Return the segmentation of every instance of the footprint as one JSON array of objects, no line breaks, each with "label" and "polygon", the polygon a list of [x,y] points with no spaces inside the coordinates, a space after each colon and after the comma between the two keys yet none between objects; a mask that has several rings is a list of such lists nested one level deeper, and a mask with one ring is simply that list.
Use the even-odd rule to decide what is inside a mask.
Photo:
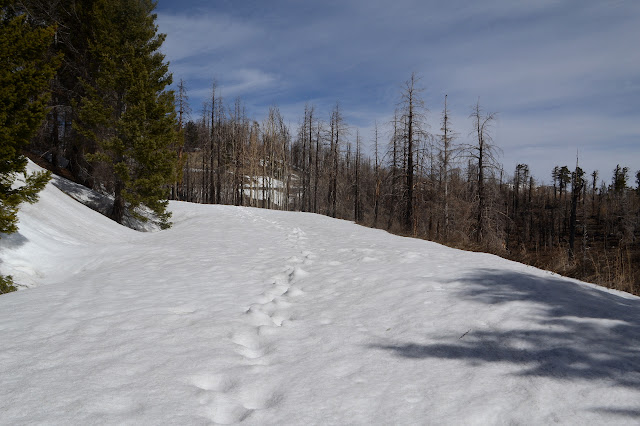
[{"label": "footprint", "polygon": [[235,380],[228,376],[221,374],[204,373],[192,376],[189,381],[189,382],[198,388],[206,391],[227,392],[236,387],[237,383]]},{"label": "footprint", "polygon": [[252,330],[250,331],[236,332],[231,335],[231,340],[236,344],[243,347],[250,349],[259,349],[261,345],[260,344],[260,340],[257,334],[257,330]]},{"label": "footprint", "polygon": [[243,406],[248,409],[257,410],[270,408],[279,404],[283,399],[283,394],[272,389],[256,386],[255,386],[245,388],[240,392],[239,397],[243,402]]},{"label": "footprint", "polygon": [[254,360],[258,359],[262,357],[267,353],[267,349],[262,347],[256,348],[249,348],[242,346],[238,346],[237,352],[244,357],[249,360]]},{"label": "footprint", "polygon": [[258,335],[262,337],[262,336],[267,337],[276,335],[280,332],[278,330],[278,326],[272,320],[271,324],[264,325],[258,326],[257,331]]},{"label": "footprint", "polygon": [[[237,346],[236,351],[242,356],[250,360],[254,360],[262,357],[270,351],[270,346],[264,346],[261,342],[258,333],[258,328],[249,331],[239,332],[232,334],[231,339]],[[276,319],[272,322],[277,324]]]},{"label": "footprint", "polygon": [[303,278],[309,275],[310,274],[301,268],[297,266],[293,268],[293,270],[289,275],[289,280],[291,283],[291,281]]},{"label": "footprint", "polygon": [[247,408],[230,395],[220,393],[213,396],[213,400],[208,404],[207,413],[209,419],[215,423],[224,424],[232,424],[240,422],[250,416],[253,410]]},{"label": "footprint", "polygon": [[310,265],[314,263],[314,259],[317,257],[311,252],[309,251],[305,251],[301,254],[304,256],[304,259],[302,263],[305,265]]},{"label": "footprint", "polygon": [[250,324],[257,327],[260,326],[273,325],[274,323],[270,315],[262,310],[252,305],[246,312],[247,317]]},{"label": "footprint", "polygon": [[292,286],[288,288],[288,290],[282,295],[285,295],[289,297],[297,297],[303,295],[304,293],[300,288],[293,286]]},{"label": "footprint", "polygon": [[267,294],[267,292],[264,292],[258,296],[257,304],[266,304],[274,300],[273,295]]},{"label": "footprint", "polygon": [[282,326],[285,321],[290,321],[293,319],[292,318],[288,313],[284,312],[276,312],[271,317],[274,323],[278,326]]},{"label": "footprint", "polygon": [[281,274],[276,275],[272,277],[272,283],[274,286],[278,286],[285,285],[289,282],[290,277],[293,272],[293,268],[287,268],[286,272]]},{"label": "footprint", "polygon": [[[272,313],[278,310],[286,309],[292,306],[292,303],[288,302],[285,300],[281,298],[275,298],[271,303],[265,304],[265,308],[269,309]],[[291,286],[282,295],[286,295],[290,293],[295,287]]]},{"label": "footprint", "polygon": [[[250,323],[256,327],[274,325],[281,326],[284,320],[290,320],[291,318],[286,309],[290,307],[292,304],[284,300],[275,298],[273,301],[263,305],[252,305],[246,313],[248,315]],[[283,292],[283,296],[290,290],[288,289]]]},{"label": "footprint", "polygon": [[284,295],[289,289],[289,285],[285,285],[281,284],[282,285],[277,285],[272,288],[272,292],[275,297]]}]

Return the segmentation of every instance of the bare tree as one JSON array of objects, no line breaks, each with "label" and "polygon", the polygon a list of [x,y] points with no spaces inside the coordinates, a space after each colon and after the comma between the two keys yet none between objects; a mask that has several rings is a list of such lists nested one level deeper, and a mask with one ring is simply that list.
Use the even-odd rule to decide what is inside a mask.
[{"label": "bare tree", "polygon": [[466,146],[470,157],[476,161],[477,167],[477,197],[478,205],[477,212],[476,239],[478,243],[482,242],[484,238],[486,212],[485,211],[487,196],[485,189],[485,177],[487,169],[498,169],[498,164],[497,157],[499,148],[494,145],[490,131],[497,115],[496,113],[484,113],[478,100],[470,115],[473,120],[474,126],[473,134],[475,134],[476,140],[475,144]]},{"label": "bare tree", "polygon": [[353,185],[354,191],[354,221],[357,223],[361,222],[363,218],[360,189],[360,178],[361,156],[361,142],[358,130],[356,133],[356,148],[354,164],[354,181]]},{"label": "bare tree", "polygon": [[414,71],[409,79],[405,82],[401,98],[401,114],[400,118],[404,126],[404,149],[406,153],[405,182],[405,200],[404,223],[406,229],[410,229],[413,227],[414,213],[414,182],[416,163],[416,156],[421,143],[426,136],[426,110],[424,102],[420,95],[424,89],[417,86],[419,79]]},{"label": "bare tree", "polygon": [[378,124],[376,120],[374,130],[374,147],[375,165],[374,172],[375,176],[374,205],[374,213],[373,228],[377,227],[378,218],[379,212],[379,204],[381,188],[382,180],[381,182],[380,163],[379,155],[378,138]]},{"label": "bare tree", "polygon": [[339,172],[339,161],[340,145],[347,132],[347,128],[338,103],[336,105],[331,115],[330,124],[330,131],[331,137],[330,141],[331,159],[332,164],[330,172],[330,181],[328,195],[328,215],[332,217],[336,217],[338,196],[337,196]]},{"label": "bare tree", "polygon": [[397,108],[394,113],[394,117],[392,123],[393,127],[393,131],[389,145],[389,153],[391,160],[390,169],[390,177],[391,183],[390,193],[388,198],[389,202],[389,215],[387,225],[387,229],[391,229],[392,224],[395,217],[395,213],[398,202],[401,197],[399,186],[400,174],[400,148],[399,146],[401,133],[399,129],[399,112]]},{"label": "bare tree", "polygon": [[[178,169],[181,170],[184,165],[184,160],[183,156],[184,150],[184,127],[185,123],[190,117],[191,109],[188,102],[189,98],[187,92],[187,88],[183,79],[180,79],[178,86],[178,91],[176,101],[178,109],[178,144],[176,148],[178,155]],[[176,176],[177,180],[173,184],[171,192],[172,199],[179,199],[179,191],[178,189],[181,182],[179,182],[181,174],[177,172]]]},{"label": "bare tree", "polygon": [[441,129],[442,133],[438,137],[438,148],[439,172],[440,192],[442,199],[443,228],[442,237],[448,242],[450,225],[450,172],[451,166],[459,153],[459,149],[452,143],[458,135],[452,130],[449,113],[447,106],[447,96],[445,94],[444,107],[442,114]]}]

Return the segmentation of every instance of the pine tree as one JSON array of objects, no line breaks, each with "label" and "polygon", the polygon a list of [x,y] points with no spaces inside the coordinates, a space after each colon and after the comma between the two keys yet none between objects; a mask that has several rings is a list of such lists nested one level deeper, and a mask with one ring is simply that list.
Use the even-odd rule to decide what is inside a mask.
[{"label": "pine tree", "polygon": [[[28,23],[26,15],[14,15],[7,1],[1,3],[0,14],[0,233],[11,233],[17,231],[17,207],[23,202],[35,202],[39,191],[45,186],[48,179],[48,173],[36,173],[26,176],[27,159],[21,154],[21,150],[27,145],[45,117],[45,108],[49,95],[48,89],[49,81],[53,78],[59,57],[49,58],[47,52],[53,36],[53,28],[37,28]],[[25,175],[25,184],[19,187],[13,184],[20,173]]]},{"label": "pine tree", "polygon": [[177,139],[173,92],[165,89],[173,81],[163,54],[158,51],[165,38],[165,34],[157,34],[156,15],[151,13],[156,6],[151,0],[97,0],[92,9],[94,32],[89,47],[92,64],[91,77],[83,82],[87,93],[81,102],[77,127],[86,137],[97,142],[99,152],[89,157],[93,162],[105,164],[109,175],[98,179],[99,183],[113,192],[115,199],[109,216],[119,223],[123,223],[126,208],[136,217],[145,220],[134,210],[142,204],[155,212],[163,228],[169,226],[170,213],[166,211],[169,186],[174,180],[177,162],[175,148]]},{"label": "pine tree", "polygon": [[[59,61],[59,57],[49,58],[47,52],[54,33],[52,28],[38,28],[32,25],[24,14],[15,14],[12,2],[2,1],[0,5],[0,233],[12,233],[17,231],[17,214],[19,205],[24,202],[32,203],[36,201],[38,192],[45,186],[49,179],[49,174],[44,172],[27,175],[26,170],[27,160],[21,153],[44,119],[45,115],[45,107],[49,97],[48,87]],[[0,294],[15,290],[11,277],[0,277]],[[17,184],[16,180],[21,173],[24,177],[24,185]]]},{"label": "pine tree", "polygon": [[622,167],[618,164],[614,170],[612,186],[614,193],[619,194],[623,193],[627,187],[628,177],[628,173],[629,171],[628,167]]}]

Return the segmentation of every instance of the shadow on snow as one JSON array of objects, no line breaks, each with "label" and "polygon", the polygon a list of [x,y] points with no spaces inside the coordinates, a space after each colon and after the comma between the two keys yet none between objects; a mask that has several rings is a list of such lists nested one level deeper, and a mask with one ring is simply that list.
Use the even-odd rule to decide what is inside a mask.
[{"label": "shadow on snow", "polygon": [[[373,345],[372,348],[390,351],[400,357],[416,359],[438,358],[467,360],[473,364],[486,362],[497,363],[510,363],[522,365],[522,370],[516,374],[524,376],[540,376],[568,380],[609,380],[618,385],[640,390],[640,299],[629,298],[582,286],[564,279],[551,277],[540,277],[518,272],[485,269],[456,282],[462,282],[464,289],[456,296],[495,307],[515,302],[535,303],[540,314],[532,318],[526,328],[516,329],[486,327],[480,330],[471,330],[462,337],[443,339],[441,343],[422,344],[418,342],[410,342]],[[613,410],[619,415],[640,417],[640,410]],[[606,411],[612,408],[602,408],[597,411]]]}]

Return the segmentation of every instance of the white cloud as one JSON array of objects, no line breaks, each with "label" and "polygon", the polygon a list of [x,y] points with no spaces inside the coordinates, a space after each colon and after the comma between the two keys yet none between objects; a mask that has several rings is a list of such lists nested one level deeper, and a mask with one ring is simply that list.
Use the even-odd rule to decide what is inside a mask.
[{"label": "white cloud", "polygon": [[253,24],[247,23],[229,16],[210,13],[206,13],[202,15],[175,14],[159,13],[157,21],[160,32],[167,34],[167,38],[162,48],[163,51],[171,61],[175,61],[202,56],[212,55],[220,51],[229,50],[242,45],[250,40],[259,38],[264,32]]},{"label": "white cloud", "polygon": [[238,96],[244,94],[252,93],[258,90],[270,87],[277,83],[277,79],[275,75],[271,74],[255,69],[240,69],[227,76],[229,80],[220,87],[221,94],[226,97],[233,96]]}]

